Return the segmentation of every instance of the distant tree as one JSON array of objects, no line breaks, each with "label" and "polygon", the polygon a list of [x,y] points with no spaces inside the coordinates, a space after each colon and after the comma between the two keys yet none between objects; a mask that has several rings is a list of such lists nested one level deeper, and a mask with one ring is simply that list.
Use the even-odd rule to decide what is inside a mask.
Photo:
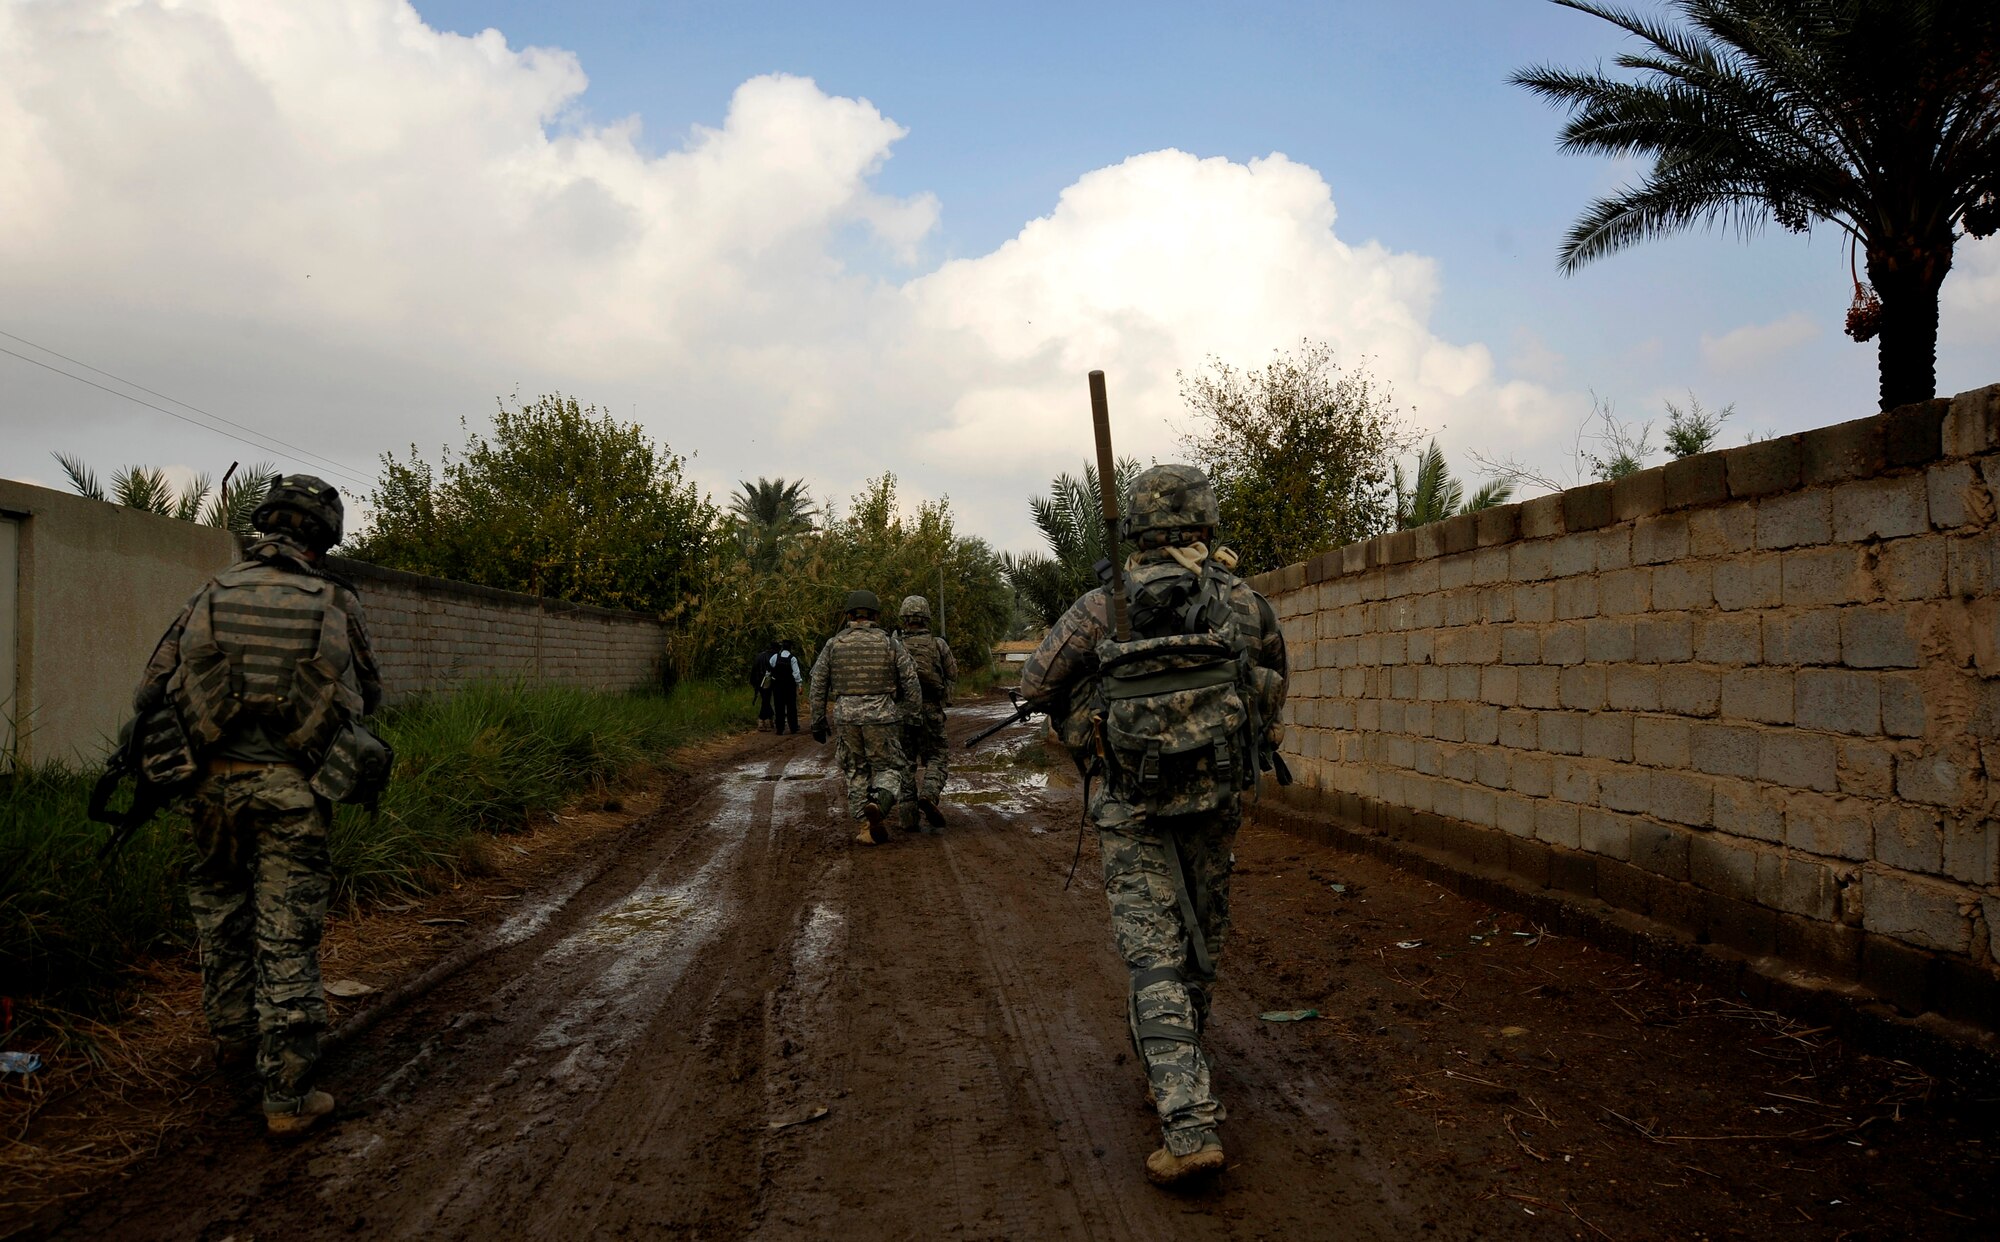
[{"label": "distant tree", "polygon": [[1390,397],[1365,371],[1341,369],[1329,344],[1307,340],[1293,353],[1278,351],[1263,369],[1243,371],[1212,357],[1206,373],[1180,376],[1181,396],[1197,420],[1182,443],[1216,488],[1223,528],[1219,537],[1238,552],[1245,572],[1260,572],[1390,529],[1394,523],[1393,461],[1409,441]]},{"label": "distant tree", "polygon": [[90,466],[76,455],[54,453],[73,489],[80,495],[168,517],[226,529],[246,537],[254,533],[249,520],[278,474],[275,466],[263,462],[244,473],[228,472],[220,488],[211,484],[207,475],[198,473],[186,486],[177,490],[159,467],[127,466],[113,474],[108,492]]},{"label": "distant tree", "polygon": [[[1026,609],[1047,625],[1053,624],[1077,598],[1098,585],[1097,564],[1106,557],[1099,479],[1095,466],[1085,463],[1081,477],[1064,472],[1051,481],[1048,495],[1029,500],[1031,515],[1048,546],[1048,554],[1003,555],[1005,574]],[[1137,460],[1125,458],[1116,462],[1114,486],[1120,496],[1129,494],[1131,481],[1141,469]]]},{"label": "distant tree", "polygon": [[745,481],[740,483],[740,491],[731,498],[729,511],[735,522],[736,538],[745,555],[759,568],[767,570],[776,566],[781,543],[785,540],[813,529],[813,520],[818,514],[803,481],[771,480],[760,477],[755,484]]},{"label": "distant tree", "polygon": [[1672,458],[1679,459],[1709,451],[1719,437],[1723,423],[1734,415],[1733,403],[1717,411],[1706,411],[1694,394],[1689,392],[1687,407],[1680,407],[1669,401],[1665,402],[1669,418],[1665,433],[1666,448]]},{"label": "distant tree", "polygon": [[1559,145],[1568,153],[1651,157],[1652,167],[1640,183],[1593,203],[1572,228],[1559,258],[1564,272],[1641,241],[1726,220],[1747,237],[1767,218],[1796,233],[1818,222],[1834,223],[1861,246],[1872,291],[1857,285],[1848,331],[1859,341],[1879,334],[1880,406],[1884,409],[1934,396],[1939,290],[1951,266],[1958,231],[1986,238],[2000,225],[2000,5],[1990,0],[1668,0],[1692,30],[1585,0],[1555,0],[1615,25],[1646,45],[1615,60],[1638,80],[1546,67],[1522,70],[1512,80],[1569,110]]},{"label": "distant tree", "polygon": [[1396,498],[1396,524],[1399,529],[1407,529],[1425,525],[1461,514],[1475,512],[1505,503],[1511,498],[1515,486],[1511,481],[1495,479],[1478,489],[1469,500],[1464,497],[1462,485],[1450,475],[1442,452],[1433,439],[1419,457],[1414,479],[1407,484],[1400,463],[1393,467],[1393,485]]},{"label": "distant tree", "polygon": [[353,547],[352,556],[387,566],[570,601],[674,615],[697,594],[720,515],[685,476],[683,459],[653,442],[642,429],[564,395],[548,395],[511,410],[501,402],[490,437],[471,431],[458,457],[446,451],[437,470],[412,447],[407,461],[384,453],[368,526]]}]

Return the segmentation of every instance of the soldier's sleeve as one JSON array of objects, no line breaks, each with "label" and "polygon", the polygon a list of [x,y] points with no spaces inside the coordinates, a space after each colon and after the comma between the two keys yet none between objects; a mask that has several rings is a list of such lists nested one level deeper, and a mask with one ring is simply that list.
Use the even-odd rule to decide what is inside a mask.
[{"label": "soldier's sleeve", "polygon": [[1023,668],[1020,687],[1022,698],[1044,710],[1066,697],[1075,682],[1095,671],[1097,646],[1109,632],[1107,598],[1100,587],[1081,597],[1051,628]]},{"label": "soldier's sleeve", "polygon": [[1273,606],[1262,594],[1251,590],[1256,604],[1260,625],[1259,645],[1255,657],[1260,666],[1274,670],[1281,679],[1278,689],[1276,706],[1281,709],[1288,690],[1288,657],[1284,636]]},{"label": "soldier's sleeve", "polygon": [[913,658],[898,640],[894,645],[894,652],[897,678],[899,686],[899,701],[907,707],[920,703],[922,699],[921,684]]},{"label": "soldier's sleeve", "polygon": [[142,678],[134,694],[134,710],[144,713],[162,701],[168,682],[179,663],[181,637],[194,608],[205,598],[207,591],[205,587],[189,600],[158,642],[142,674]]},{"label": "soldier's sleeve", "polygon": [[830,672],[829,661],[833,645],[829,643],[822,646],[812,666],[809,695],[810,721],[816,725],[827,719],[827,699],[830,686]]},{"label": "soldier's sleeve", "polygon": [[352,665],[363,696],[363,716],[372,715],[381,705],[383,692],[379,668],[368,634],[359,597],[351,592],[342,592],[341,603],[347,618],[348,639],[353,661]]},{"label": "soldier's sleeve", "polygon": [[948,699],[958,677],[959,673],[954,654],[948,643],[940,639],[939,644],[942,653],[943,675],[946,686],[946,695]]}]

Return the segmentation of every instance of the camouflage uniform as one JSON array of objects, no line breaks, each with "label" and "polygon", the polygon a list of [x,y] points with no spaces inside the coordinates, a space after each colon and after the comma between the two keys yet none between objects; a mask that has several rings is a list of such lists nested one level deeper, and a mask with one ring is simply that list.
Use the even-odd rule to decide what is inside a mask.
[{"label": "camouflage uniform", "polygon": [[[904,784],[917,800],[935,809],[949,777],[944,718],[958,673],[952,650],[943,639],[928,632],[929,606],[922,596],[910,596],[903,602],[900,619],[904,628],[901,641],[916,667],[923,701],[906,734]],[[907,800],[903,807],[903,826],[915,828],[918,805]],[[943,822],[932,809],[933,823]]]},{"label": "camouflage uniform", "polygon": [[206,770],[189,800],[196,850],[188,898],[201,943],[204,1011],[212,1033],[225,1047],[257,1041],[256,1066],[264,1082],[267,1110],[300,1100],[329,1017],[320,982],[318,952],[331,881],[328,841],[330,805],[313,787],[314,766],[345,722],[374,710],[381,697],[380,677],[352,587],[312,566],[305,546],[283,533],[264,536],[235,564],[198,592],[164,635],[150,661],[136,699],[142,713],[166,698],[185,722]]},{"label": "camouflage uniform", "polygon": [[812,667],[809,696],[812,725],[816,732],[831,722],[836,743],[836,758],[845,780],[851,817],[862,821],[866,804],[872,802],[886,814],[892,811],[903,794],[902,775],[906,765],[902,748],[902,731],[922,696],[916,670],[908,655],[890,634],[868,619],[852,619],[823,647]]},{"label": "camouflage uniform", "polygon": [[[1093,772],[1086,811],[1098,834],[1114,940],[1130,971],[1129,996],[1134,1042],[1147,1070],[1168,1153],[1184,1157],[1210,1142],[1224,1112],[1214,1096],[1200,1035],[1208,1014],[1216,967],[1229,927],[1229,888],[1233,839],[1241,821],[1240,800],[1233,787],[1216,808],[1190,814],[1160,814],[1155,806],[1172,806],[1172,798],[1141,799],[1106,779],[1098,756],[1096,688],[1099,644],[1115,635],[1111,603],[1106,587],[1086,593],[1051,629],[1022,671],[1022,697],[1050,711],[1063,740]],[[1209,557],[1203,543],[1153,548],[1135,553],[1125,565],[1128,597],[1192,569],[1211,567],[1222,575],[1229,609],[1224,627],[1258,667],[1274,672],[1275,699],[1264,704],[1272,723],[1282,703],[1286,657],[1283,637],[1269,602]]]}]

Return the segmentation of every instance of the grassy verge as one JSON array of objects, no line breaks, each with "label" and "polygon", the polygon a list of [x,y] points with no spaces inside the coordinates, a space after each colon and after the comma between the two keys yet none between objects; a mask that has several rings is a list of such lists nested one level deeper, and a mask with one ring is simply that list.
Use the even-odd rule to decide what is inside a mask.
[{"label": "grassy verge", "polygon": [[[748,693],[711,684],[685,683],[668,696],[610,695],[574,690],[484,686],[398,708],[377,723],[398,754],[396,773],[378,816],[340,807],[331,836],[337,905],[389,892],[422,893],[479,864],[482,842],[491,834],[520,828],[528,818],[657,761],[670,749],[754,722]],[[39,768],[0,779],[0,997],[31,998],[39,1005],[90,1011],[108,1006],[118,972],[145,954],[181,947],[190,939],[182,881],[189,855],[187,822],[179,814],[159,817],[105,864],[96,859],[105,831],[84,816],[91,776],[59,768]]]}]

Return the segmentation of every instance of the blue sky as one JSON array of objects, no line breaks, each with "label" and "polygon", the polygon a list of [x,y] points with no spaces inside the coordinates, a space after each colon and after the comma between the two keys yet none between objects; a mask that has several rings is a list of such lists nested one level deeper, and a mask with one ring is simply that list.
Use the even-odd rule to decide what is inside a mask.
[{"label": "blue sky", "polygon": [[[559,390],[644,422],[719,493],[757,474],[801,475],[834,500],[888,468],[916,495],[951,494],[970,526],[1007,548],[1032,545],[1024,498],[1087,454],[1081,371],[1109,370],[1122,439],[1144,457],[1177,456],[1175,374],[1213,354],[1249,366],[1305,336],[1326,340],[1388,385],[1467,477],[1475,448],[1563,476],[1592,393],[1639,422],[1686,393],[1738,410],[1729,435],[1793,431],[1874,410],[1875,352],[1840,335],[1850,285],[1840,237],[1694,232],[1557,274],[1559,241],[1589,200],[1639,171],[1556,153],[1559,114],[1505,80],[1524,65],[1607,62],[1622,45],[1608,24],[1539,0],[1300,5],[710,5],[343,0],[277,8],[250,0],[0,0],[0,122],[20,139],[0,166],[14,227],[0,242],[0,328],[339,461],[359,494],[381,451],[456,443],[501,396]],[[212,473],[251,450],[19,361],[0,356],[0,472],[47,480],[52,450],[80,452],[107,470],[130,458]],[[2000,247],[1963,245],[1946,291],[1938,386],[1945,395],[2000,379]]]}]

